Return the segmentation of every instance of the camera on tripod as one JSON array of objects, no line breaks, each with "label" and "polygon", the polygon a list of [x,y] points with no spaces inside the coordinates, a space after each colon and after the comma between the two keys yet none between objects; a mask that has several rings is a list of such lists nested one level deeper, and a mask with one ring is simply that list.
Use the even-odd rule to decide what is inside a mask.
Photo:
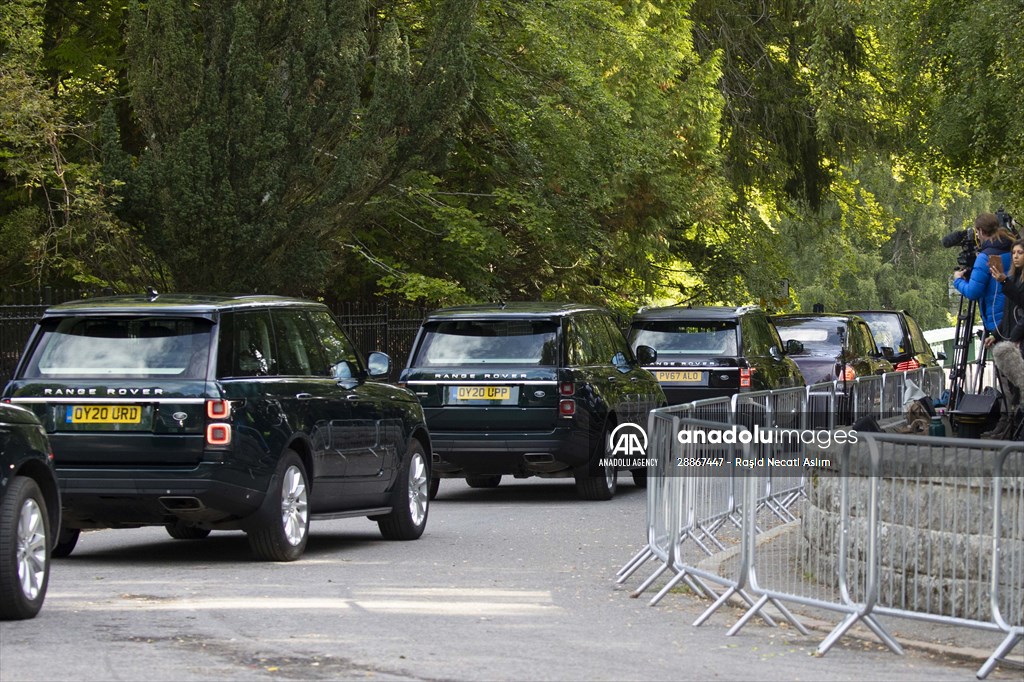
[{"label": "camera on tripod", "polygon": [[941,238],[942,247],[949,248],[959,247],[960,251],[957,257],[957,269],[963,270],[965,279],[969,279],[971,270],[977,255],[978,239],[974,227],[953,231]]}]

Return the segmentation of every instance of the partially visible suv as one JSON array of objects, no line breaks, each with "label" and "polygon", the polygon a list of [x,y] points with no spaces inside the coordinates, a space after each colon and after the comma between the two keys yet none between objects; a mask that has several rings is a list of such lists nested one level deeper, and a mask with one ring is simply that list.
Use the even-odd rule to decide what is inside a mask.
[{"label": "partially visible suv", "polygon": [[[413,389],[424,407],[434,446],[432,493],[436,494],[440,477],[463,477],[474,488],[496,487],[505,473],[515,476],[574,477],[578,494],[582,499],[609,500],[616,492],[618,465],[609,457],[610,437],[616,426],[630,423],[646,428],[648,411],[665,403],[664,395],[654,378],[641,367],[609,312],[597,307],[572,304],[513,303],[450,308],[432,313],[424,320],[399,381]],[[631,469],[635,483],[645,485],[647,469],[640,466]]]},{"label": "partially visible suv", "polygon": [[51,550],[60,526],[60,502],[59,491],[52,463],[49,443],[41,424],[31,412],[15,406],[0,404],[0,619],[7,620],[32,618],[39,612],[44,601],[49,581]]},{"label": "partially visible suv", "polygon": [[656,361],[645,365],[661,383],[670,404],[679,404],[707,398],[730,396],[740,392],[785,388],[806,385],[798,366],[788,357],[778,333],[765,312],[759,306],[727,307],[696,307],[670,306],[643,310],[633,317],[628,336],[631,347],[648,346],[656,351]]},{"label": "partially visible suv", "polygon": [[390,358],[375,352],[365,362],[323,304],[274,296],[153,295],[72,301],[48,309],[36,327],[2,399],[32,409],[49,434],[62,495],[64,527],[54,555],[70,554],[82,529],[163,525],[175,539],[199,539],[218,529],[244,529],[254,554],[265,560],[290,561],[299,558],[306,547],[310,518],[370,517],[388,539],[410,540],[421,536],[427,520],[430,443],[421,408],[412,392],[372,380],[389,374]]},{"label": "partially visible suv", "polygon": [[844,313],[860,315],[870,327],[877,345],[893,365],[896,371],[905,371],[917,369],[921,367],[937,367],[941,365],[932,351],[916,321],[904,311],[884,310],[851,310]]},{"label": "partially visible suv", "polygon": [[[790,356],[800,368],[808,384],[839,380],[852,381],[858,377],[884,374],[893,371],[893,366],[878,349],[866,322],[859,315],[844,314],[793,313],[774,316],[773,321],[781,337],[790,348]],[[795,348],[794,341],[800,343],[800,348]]]}]

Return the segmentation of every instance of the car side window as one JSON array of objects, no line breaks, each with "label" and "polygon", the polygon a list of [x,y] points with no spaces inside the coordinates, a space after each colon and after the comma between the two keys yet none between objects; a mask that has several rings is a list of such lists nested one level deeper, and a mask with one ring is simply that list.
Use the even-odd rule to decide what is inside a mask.
[{"label": "car side window", "polygon": [[347,379],[359,377],[362,365],[354,346],[332,316],[326,311],[310,311],[309,316],[326,356],[327,374],[337,379]]},{"label": "car side window", "polygon": [[609,335],[604,323],[603,316],[598,314],[585,314],[578,318],[581,323],[582,332],[585,343],[590,347],[584,364],[590,366],[611,364],[614,355],[616,350],[610,340]]},{"label": "car side window", "polygon": [[863,356],[876,355],[878,351],[869,327],[864,322],[858,322],[856,326],[859,342],[859,349],[858,354]]},{"label": "car side window", "polygon": [[619,367],[627,366],[636,363],[632,352],[622,333],[610,316],[602,315],[601,317],[608,336],[609,344],[613,353],[612,359],[612,363]]},{"label": "car side window", "polygon": [[916,352],[931,355],[930,345],[927,343],[919,326],[914,319],[907,316],[906,321],[910,331],[910,336],[912,340],[913,350]]},{"label": "car side window", "polygon": [[271,322],[267,311],[256,311],[230,314],[224,316],[221,326],[220,351],[218,361],[218,376],[249,377],[275,375],[277,371]]},{"label": "car side window", "polygon": [[741,318],[742,348],[743,355],[754,356],[762,356],[767,354],[769,349],[774,343],[766,318],[756,315],[746,315]]},{"label": "car side window", "polygon": [[567,317],[563,323],[565,332],[565,346],[569,367],[586,367],[591,364],[591,358],[593,354],[593,347],[590,341],[590,337],[583,323],[583,314],[572,317]]},{"label": "car side window", "polygon": [[282,375],[304,376],[319,375],[323,376],[328,374],[328,366],[322,358],[319,342],[301,311],[282,311],[274,310],[272,316],[278,359],[278,373]]}]

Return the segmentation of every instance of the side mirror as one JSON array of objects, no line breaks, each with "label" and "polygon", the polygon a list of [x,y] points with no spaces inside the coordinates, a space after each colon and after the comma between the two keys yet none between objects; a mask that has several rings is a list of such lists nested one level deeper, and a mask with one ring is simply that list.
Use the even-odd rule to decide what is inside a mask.
[{"label": "side mirror", "polygon": [[946,355],[944,352],[940,351],[935,356],[937,360],[943,361],[946,359]]},{"label": "side mirror", "polygon": [[368,377],[376,379],[381,378],[385,378],[390,374],[392,362],[390,357],[386,353],[375,351],[369,354],[367,361]]},{"label": "side mirror", "polygon": [[785,354],[800,354],[804,352],[804,347],[802,342],[796,339],[789,339],[785,345]]},{"label": "side mirror", "polygon": [[654,364],[657,360],[657,351],[652,347],[644,345],[640,345],[635,349],[635,353],[638,363],[645,366]]},{"label": "side mirror", "polygon": [[887,358],[885,359],[890,359],[894,357],[895,353],[893,348],[889,346],[883,346],[879,349],[883,358]]}]

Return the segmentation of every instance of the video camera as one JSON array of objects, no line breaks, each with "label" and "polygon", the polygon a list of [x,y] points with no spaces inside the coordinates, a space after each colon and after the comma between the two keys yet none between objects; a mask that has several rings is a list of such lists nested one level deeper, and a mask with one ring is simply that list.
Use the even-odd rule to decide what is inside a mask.
[{"label": "video camera", "polygon": [[952,232],[942,237],[941,242],[944,248],[960,247],[960,251],[957,257],[957,268],[964,271],[964,278],[968,280],[977,254],[978,240],[975,228],[972,227]]}]

